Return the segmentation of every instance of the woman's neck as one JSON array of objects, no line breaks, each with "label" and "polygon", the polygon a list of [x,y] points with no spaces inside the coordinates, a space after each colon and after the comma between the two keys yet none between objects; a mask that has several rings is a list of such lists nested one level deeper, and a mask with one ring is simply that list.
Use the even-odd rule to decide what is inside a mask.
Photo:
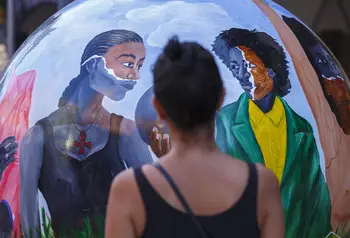
[{"label": "woman's neck", "polygon": [[207,128],[202,128],[197,130],[184,133],[176,131],[171,131],[171,146],[173,151],[177,154],[181,154],[190,153],[196,151],[203,153],[205,153],[209,151],[213,151],[217,149],[214,134],[214,130]]},{"label": "woman's neck", "polygon": [[91,120],[95,120],[99,113],[101,112],[102,102],[104,96],[93,89],[89,85],[89,79],[88,75],[84,76],[77,76],[82,77],[75,89],[73,94],[70,98],[67,107],[71,107],[74,108],[74,122],[78,124],[84,124],[84,122],[91,122]]}]

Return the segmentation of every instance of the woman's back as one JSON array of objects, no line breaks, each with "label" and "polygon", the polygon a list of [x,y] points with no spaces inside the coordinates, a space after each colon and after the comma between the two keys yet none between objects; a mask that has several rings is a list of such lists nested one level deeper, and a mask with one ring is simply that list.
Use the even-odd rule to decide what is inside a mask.
[{"label": "woman's back", "polygon": [[[187,166],[182,164],[178,166],[174,165],[170,166],[164,161],[164,167],[173,178],[196,215],[198,220],[210,237],[232,237],[233,234],[238,237],[259,237],[259,231],[257,217],[257,171],[254,164],[246,164],[239,161],[226,158],[227,166],[225,166],[219,158],[210,158],[211,162],[199,157],[196,162],[189,163]],[[145,208],[146,218],[146,223],[142,237],[146,238],[150,237],[154,238],[159,237],[198,237],[198,232],[195,225],[188,214],[186,214],[183,207],[170,187],[158,171],[157,172],[152,167],[142,169],[140,168],[135,170],[135,177],[137,181]],[[231,168],[231,171],[226,169]]]},{"label": "woman's back", "polygon": [[[155,95],[154,104],[160,119],[166,122],[169,128],[171,137],[171,151],[161,158],[159,163],[165,172],[153,165],[146,165],[141,168],[124,172],[115,179],[111,189],[107,215],[106,238],[164,237],[171,238],[202,237],[195,222],[184,208],[169,182],[169,177],[165,173],[170,175],[199,222],[208,237],[245,237],[282,238],[284,234],[283,212],[277,179],[272,172],[261,165],[247,164],[224,154],[217,149],[214,137],[214,121],[217,110],[221,107],[224,96],[223,84],[213,56],[206,50],[195,43],[179,43],[175,38],[168,43],[163,53],[158,59],[154,68],[154,87]],[[158,143],[151,144],[152,148],[168,148],[167,137],[157,134]]]}]

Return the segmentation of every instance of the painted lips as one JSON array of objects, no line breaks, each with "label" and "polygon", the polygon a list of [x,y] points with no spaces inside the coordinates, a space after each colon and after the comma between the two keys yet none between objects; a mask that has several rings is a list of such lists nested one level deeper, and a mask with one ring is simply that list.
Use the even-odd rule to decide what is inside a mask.
[{"label": "painted lips", "polygon": [[241,82],[240,84],[243,89],[243,90],[247,90],[248,91],[252,90],[253,87],[252,82],[251,84],[248,80],[247,82]]},{"label": "painted lips", "polygon": [[130,81],[124,81],[121,83],[121,87],[122,86],[128,90],[132,90],[136,84],[136,81],[132,81],[128,80]]}]

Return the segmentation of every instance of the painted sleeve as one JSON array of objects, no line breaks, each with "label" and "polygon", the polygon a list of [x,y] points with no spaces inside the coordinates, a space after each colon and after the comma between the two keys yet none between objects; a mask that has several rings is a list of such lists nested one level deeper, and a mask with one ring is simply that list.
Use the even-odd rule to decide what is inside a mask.
[{"label": "painted sleeve", "polygon": [[120,126],[120,134],[118,143],[119,149],[119,154],[122,160],[126,162],[128,167],[138,167],[144,164],[153,162],[153,159],[147,145],[141,138],[136,127],[135,123],[133,121],[126,119],[122,119]]},{"label": "painted sleeve", "polygon": [[215,125],[216,123],[216,143],[218,147],[221,151],[225,153],[229,153],[229,149],[227,141],[226,131],[223,119],[222,118],[220,115],[220,113],[217,114]]},{"label": "painted sleeve", "polygon": [[[39,237],[37,230],[38,228],[40,231],[40,220],[38,206],[38,183],[40,175],[40,170],[42,165],[43,147],[44,137],[42,129],[40,126],[35,126],[28,130],[28,131],[23,138],[20,149],[20,182],[21,180],[20,189],[20,202],[21,224],[24,235],[24,237],[31,237],[35,238]],[[28,235],[32,232],[33,236]]]}]

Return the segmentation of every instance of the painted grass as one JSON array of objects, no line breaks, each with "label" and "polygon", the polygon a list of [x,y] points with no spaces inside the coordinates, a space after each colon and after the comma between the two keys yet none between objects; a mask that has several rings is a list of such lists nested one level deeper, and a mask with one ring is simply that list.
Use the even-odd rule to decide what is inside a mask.
[{"label": "painted grass", "polygon": [[60,232],[60,237],[56,236],[55,232],[52,231],[51,227],[51,223],[50,219],[47,218],[45,211],[44,207],[42,210],[43,231],[43,235],[40,229],[34,229],[30,231],[29,237],[24,237],[24,235],[22,231],[20,237],[23,238],[33,238],[35,233],[36,234],[38,235],[42,238],[104,238],[104,218],[102,217],[96,217],[95,221],[96,227],[96,229],[92,229],[92,225],[89,219],[85,219],[83,220],[82,229],[69,231],[65,233]]}]

